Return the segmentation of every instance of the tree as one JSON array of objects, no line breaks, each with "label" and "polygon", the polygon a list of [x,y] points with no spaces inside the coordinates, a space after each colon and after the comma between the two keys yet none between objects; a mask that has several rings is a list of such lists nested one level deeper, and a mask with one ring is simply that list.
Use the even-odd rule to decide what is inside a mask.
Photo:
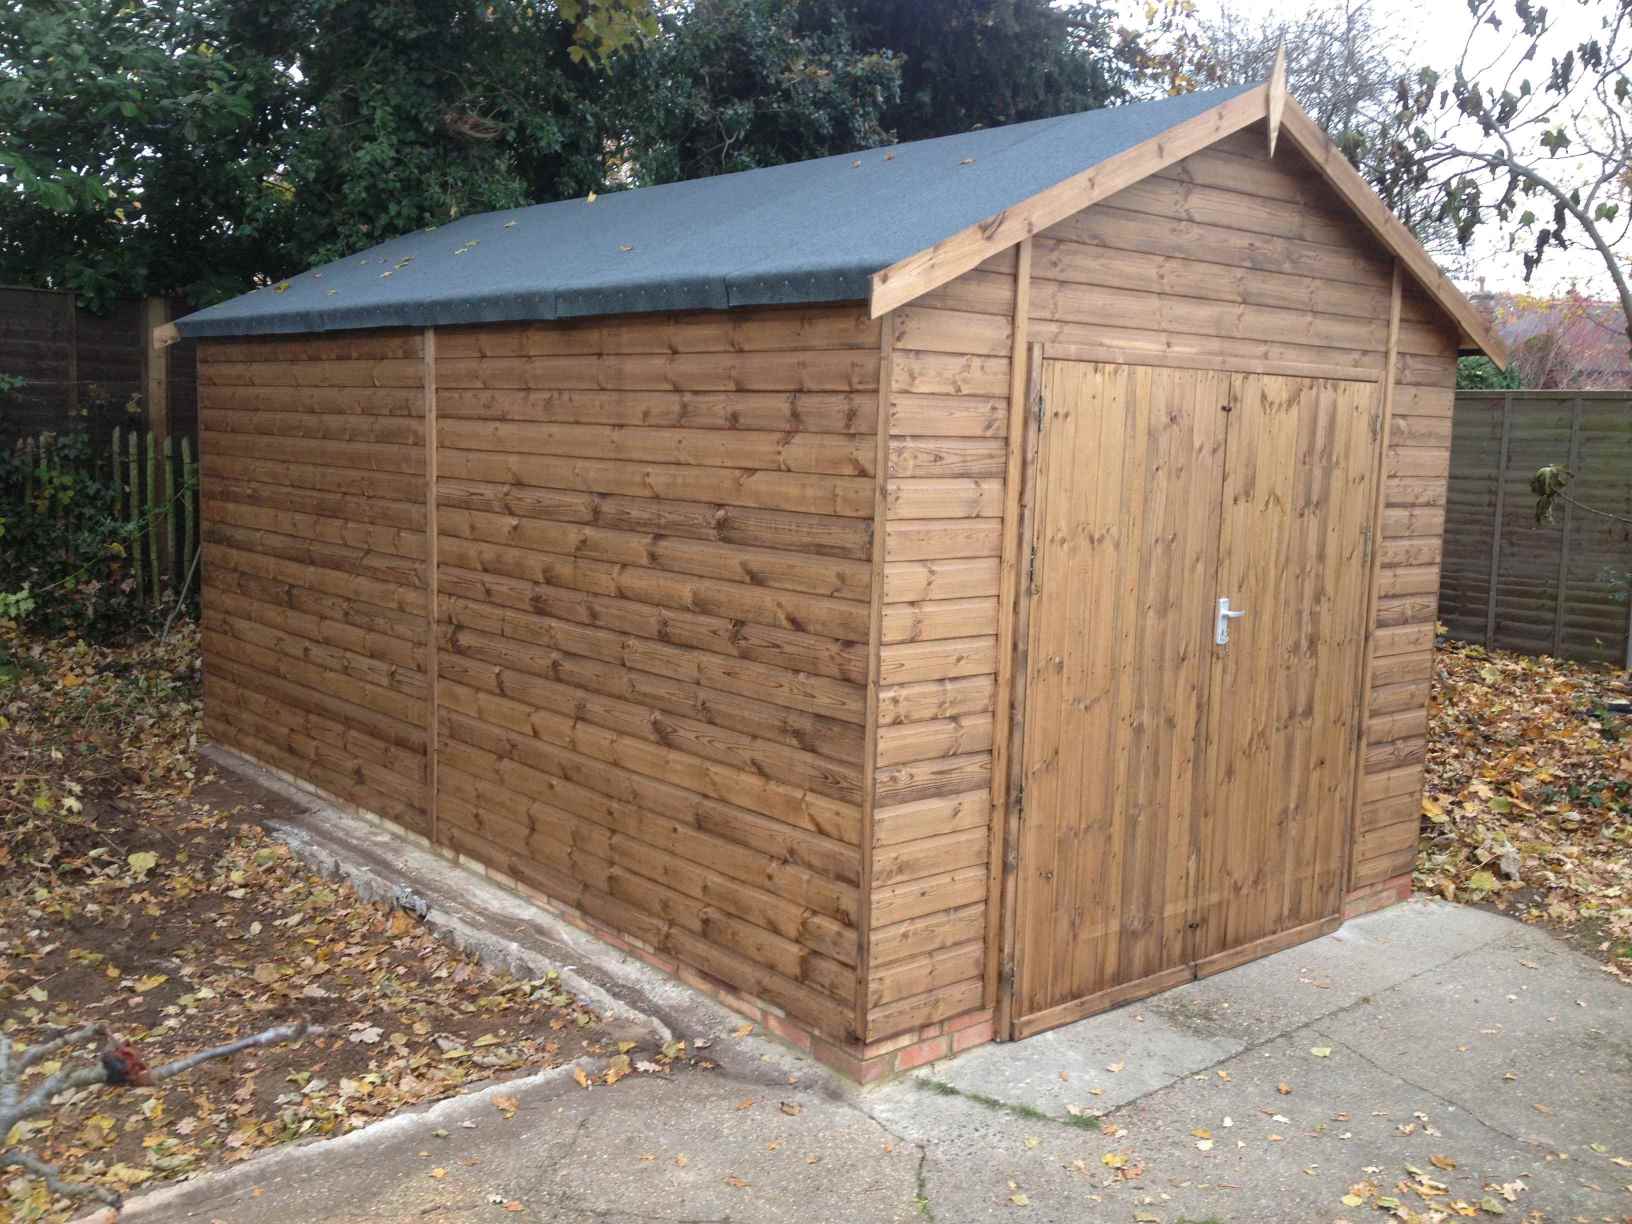
[{"label": "tree", "polygon": [[1589,298],[1573,288],[1561,296],[1542,298],[1520,293],[1500,293],[1489,295],[1493,330],[1510,347],[1512,369],[1526,388],[1595,390],[1625,387],[1632,373],[1618,307],[1611,303]]},{"label": "tree", "polygon": [[[1401,170],[1422,185],[1440,179],[1447,183],[1444,211],[1465,246],[1480,225],[1493,221],[1506,231],[1510,246],[1521,251],[1527,280],[1549,252],[1583,244],[1599,258],[1615,291],[1627,340],[1632,343],[1632,289],[1626,268],[1632,176],[1632,0],[1579,1],[1565,10],[1575,21],[1524,0],[1468,0],[1473,22],[1450,76],[1426,68],[1397,86],[1400,111],[1415,121],[1408,139],[1396,148]],[[1494,59],[1478,36],[1486,27],[1501,36]],[[1530,67],[1544,62],[1548,65],[1544,76]]]},{"label": "tree", "polygon": [[276,202],[264,188],[277,163],[277,147],[263,119],[261,99],[278,85],[266,64],[240,62],[222,55],[223,18],[213,0],[181,0],[162,6],[123,0],[0,0],[0,282],[70,288],[94,306],[112,297],[181,291],[201,301],[243,288],[264,260],[263,223]]},{"label": "tree", "polygon": [[1481,356],[1461,357],[1458,362],[1456,385],[1457,390],[1477,390],[1520,389],[1522,384],[1512,366],[1505,370],[1495,364],[1489,357]]},{"label": "tree", "polygon": [[1227,5],[1212,16],[1198,19],[1186,39],[1191,61],[1183,78],[1198,85],[1255,83],[1269,79],[1277,51],[1285,49],[1289,90],[1393,210],[1428,248],[1444,255],[1457,250],[1454,227],[1444,220],[1438,186],[1402,172],[1393,150],[1409,127],[1396,105],[1397,82],[1409,69],[1409,41],[1377,16],[1371,0],[1329,0],[1291,15],[1256,16]]},{"label": "tree", "polygon": [[199,305],[463,212],[580,194],[605,179],[605,128],[597,107],[606,62],[655,30],[648,0],[303,0],[271,4],[248,0],[0,0],[0,281],[75,289],[93,304],[113,296],[181,293]]},{"label": "tree", "polygon": [[887,54],[901,62],[901,94],[885,108],[881,121],[897,140],[907,141],[1099,108],[1127,100],[1138,77],[1140,44],[1117,24],[1115,6],[1094,2],[1058,7],[1046,0],[804,0],[799,9],[808,28],[842,20],[855,47]]},{"label": "tree", "polygon": [[[272,274],[282,275],[460,215],[582,194],[605,182],[607,129],[595,102],[605,86],[601,57],[629,47],[636,31],[625,21],[620,38],[586,49],[584,38],[602,38],[562,20],[567,6],[524,0],[298,0],[268,6],[259,0],[222,0],[231,10],[234,41],[279,65],[293,84],[282,186],[288,196],[283,221],[289,255]],[[634,15],[647,24],[644,0],[601,0],[600,13]]]},{"label": "tree", "polygon": [[773,165],[878,145],[889,139],[881,116],[899,94],[899,64],[886,55],[856,51],[847,27],[836,18],[802,29],[797,0],[700,0],[688,9],[667,11],[661,19],[661,37],[618,67],[613,94],[626,145],[627,173],[638,184],[660,183]]}]

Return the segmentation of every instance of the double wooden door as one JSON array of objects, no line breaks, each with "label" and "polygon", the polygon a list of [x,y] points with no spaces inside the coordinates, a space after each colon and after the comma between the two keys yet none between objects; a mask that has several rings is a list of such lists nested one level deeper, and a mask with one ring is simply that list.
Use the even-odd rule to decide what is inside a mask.
[{"label": "double wooden door", "polygon": [[[1053,360],[1043,372],[1045,416],[1033,484],[1034,560],[1029,595],[1011,1008],[1013,1036],[1023,1036],[1329,930],[1338,916],[1356,769],[1378,446],[1378,386],[1370,383]],[[1246,614],[1229,622],[1229,644],[1216,642],[1219,598]]]}]

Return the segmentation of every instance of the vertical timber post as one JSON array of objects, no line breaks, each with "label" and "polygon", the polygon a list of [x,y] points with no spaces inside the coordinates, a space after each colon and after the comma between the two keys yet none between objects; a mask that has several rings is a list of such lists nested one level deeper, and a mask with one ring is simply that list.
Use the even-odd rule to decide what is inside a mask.
[{"label": "vertical timber post", "polygon": [[140,431],[133,427],[128,438],[128,466],[130,497],[129,505],[132,534],[130,541],[130,554],[132,559],[134,584],[138,599],[143,598],[144,586],[142,555],[144,543],[140,533],[141,521],[141,501],[139,466],[139,444]]},{"label": "vertical timber post", "polygon": [[1035,569],[1035,514],[1040,492],[1036,487],[1043,420],[1044,345],[1030,340],[1025,351],[1025,377],[1020,431],[1022,450],[1019,484],[1017,565],[1021,554],[1028,557],[1023,576],[1017,583],[1008,665],[1010,673],[1009,726],[994,728],[994,738],[999,735],[1009,740],[1005,808],[992,812],[992,819],[1003,821],[999,904],[1001,908],[996,954],[1001,958],[999,983],[994,1031],[1002,1041],[1012,1037],[1014,995],[1024,952],[1017,942],[1018,886],[1018,862],[1022,829],[1022,800],[1024,780],[1024,716],[1029,667],[1031,601],[1037,593]]},{"label": "vertical timber post", "polygon": [[[1573,522],[1572,502],[1567,500],[1564,506],[1561,539],[1559,549],[1552,642],[1552,654],[1554,658],[1562,658],[1564,626]],[[1579,396],[1572,399],[1567,463],[1572,479],[1578,475],[1580,465],[1582,402]]]},{"label": "vertical timber post", "polygon": [[1029,317],[1031,281],[1032,240],[1029,236],[1018,243],[1013,304],[1011,354],[997,615],[997,656],[993,722],[990,798],[984,1005],[995,1008],[999,997],[1002,954],[1002,894],[1009,773],[1013,719],[1013,644],[1021,565],[1020,506],[1027,404]]},{"label": "vertical timber post", "polygon": [[423,438],[426,479],[425,501],[426,521],[425,575],[426,605],[426,684],[427,696],[425,786],[425,801],[428,838],[433,845],[439,844],[438,799],[438,764],[439,750],[438,715],[439,695],[438,688],[437,497],[436,334],[434,328],[426,327],[422,334],[423,398]]},{"label": "vertical timber post", "polygon": [[[144,400],[150,433],[149,441],[165,476],[170,475],[164,458],[169,455],[171,426],[168,370],[169,350],[156,344],[155,334],[168,323],[169,302],[161,297],[147,297],[142,303],[141,332],[144,372]],[[174,561],[168,529],[160,531],[157,518],[149,524],[156,543],[156,579],[161,575],[174,576]],[[164,514],[168,525],[171,508],[166,504],[161,510],[159,504],[163,491],[171,485],[171,480],[162,480],[150,503],[157,512]],[[155,591],[162,585],[155,581]]]},{"label": "vertical timber post", "polygon": [[1486,622],[1484,644],[1487,649],[1495,648],[1495,629],[1498,581],[1503,525],[1508,454],[1511,433],[1512,393],[1508,391],[1503,394],[1499,448],[1496,463],[1495,490],[1487,597]]},{"label": "vertical timber post", "polygon": [[1352,881],[1352,863],[1364,788],[1382,568],[1382,525],[1386,503],[1388,455],[1394,410],[1402,303],[1403,270],[1398,258],[1392,261],[1391,296],[1384,365],[1378,409],[1378,443],[1375,487],[1370,525],[1372,544],[1367,561],[1365,637],[1356,699],[1359,705],[1356,721],[1356,756],[1339,873],[1341,884],[1337,900],[1339,918]]},{"label": "vertical timber post", "polygon": [[894,314],[886,313],[880,318],[880,339],[870,589],[868,661],[862,782],[861,863],[858,914],[858,946],[856,1000],[853,1022],[854,1038],[864,1046],[869,1036],[869,988],[873,881],[879,703],[887,532],[889,456],[894,359]]}]

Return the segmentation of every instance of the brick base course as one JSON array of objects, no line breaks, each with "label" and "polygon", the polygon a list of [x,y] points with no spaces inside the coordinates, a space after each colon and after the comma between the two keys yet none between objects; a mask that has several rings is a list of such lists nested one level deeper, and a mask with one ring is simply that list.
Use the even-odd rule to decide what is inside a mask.
[{"label": "brick base course", "polygon": [[1344,899],[1343,916],[1344,921],[1408,900],[1412,891],[1412,876],[1408,873],[1352,892]]},{"label": "brick base course", "polygon": [[994,1040],[993,1009],[980,1009],[873,1042],[837,1041],[820,1033],[766,1001],[741,994],[726,983],[639,940],[607,926],[576,909],[473,858],[434,843],[425,836],[331,794],[289,772],[267,764],[238,749],[217,745],[296,789],[344,813],[380,827],[526,899],[559,918],[684,983],[762,1027],[773,1036],[858,1084],[871,1084]]}]

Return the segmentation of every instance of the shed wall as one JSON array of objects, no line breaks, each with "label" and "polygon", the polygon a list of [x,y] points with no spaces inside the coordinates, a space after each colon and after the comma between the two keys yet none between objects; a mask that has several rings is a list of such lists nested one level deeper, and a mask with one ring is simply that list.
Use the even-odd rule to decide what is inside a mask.
[{"label": "shed wall", "polygon": [[[1270,162],[1257,129],[1231,138],[1035,236],[1025,259],[1012,249],[876,322],[858,305],[210,342],[200,347],[208,725],[215,737],[533,888],[867,1056],[931,1032],[945,1050],[988,1033],[979,1014],[996,1000],[993,778],[1005,513],[1015,346],[1041,342],[1045,357],[1357,378],[1387,388],[1393,263],[1291,148]],[[1405,284],[1378,549],[1379,582],[1362,794],[1349,874],[1356,892],[1409,872],[1416,832],[1448,456],[1455,336],[1426,295]]]},{"label": "shed wall", "polygon": [[422,834],[430,831],[425,791],[429,713],[423,364],[419,333],[379,332],[316,337],[222,340],[200,345],[198,362],[203,560],[203,641],[206,729],[214,739]]},{"label": "shed wall", "polygon": [[882,607],[879,638],[878,734],[873,816],[867,995],[869,1040],[885,1038],[979,1009],[984,1003],[988,906],[996,903],[988,872],[999,577],[1015,295],[1016,252],[1011,250],[887,316],[890,337]]},{"label": "shed wall", "polygon": [[[1287,142],[1272,163],[1261,127],[1230,138],[1037,235],[1031,243],[1029,291],[1017,299],[1014,249],[888,315],[889,408],[883,533],[885,549],[869,930],[867,1038],[876,1041],[989,1004],[984,926],[998,895],[990,885],[992,736],[996,689],[999,568],[1016,302],[1029,300],[1021,343],[1042,343],[1042,357],[1353,378],[1377,384],[1381,420],[1394,269],[1392,260]],[[1377,608],[1361,794],[1349,869],[1354,893],[1411,870],[1422,768],[1457,337],[1439,309],[1407,279],[1402,293],[1393,419],[1385,455]]]},{"label": "shed wall", "polygon": [[439,760],[438,840],[841,1040],[853,1034],[859,958],[858,899],[880,325],[847,307],[438,330],[436,340]]},{"label": "shed wall", "polygon": [[[209,730],[220,740],[534,888],[842,1042],[857,1035],[862,808],[881,330],[859,307],[836,307],[203,344],[206,653]],[[427,724],[436,705],[435,816],[425,800]],[[426,579],[428,537],[435,540],[434,654]],[[423,447],[426,412],[437,429],[434,458]],[[427,536],[427,489],[434,478],[434,537]]]},{"label": "shed wall", "polygon": [[[1271,161],[1262,125],[1255,125],[1046,230],[1034,240],[1029,332],[1051,358],[1186,365],[1310,376],[1384,380],[1389,329],[1392,259],[1285,139]],[[1426,742],[1426,714],[1444,513],[1457,337],[1440,309],[1407,277],[1402,295],[1392,421],[1384,461],[1384,508],[1378,530],[1379,582],[1360,809],[1352,848],[1350,888],[1354,892],[1411,871]]]}]

